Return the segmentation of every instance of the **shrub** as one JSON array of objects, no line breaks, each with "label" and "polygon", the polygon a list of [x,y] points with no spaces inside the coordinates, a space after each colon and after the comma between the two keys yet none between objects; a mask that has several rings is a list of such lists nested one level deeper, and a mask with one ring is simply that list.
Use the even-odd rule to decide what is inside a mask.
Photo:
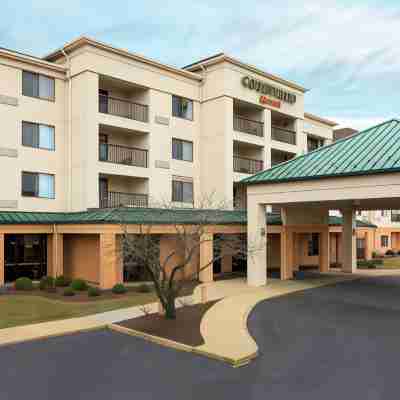
[{"label": "shrub", "polygon": [[45,276],[41,278],[39,285],[39,289],[42,290],[48,290],[53,288],[55,283],[55,281],[53,277],[49,276]]},{"label": "shrub", "polygon": [[378,252],[374,251],[372,253],[372,258],[378,258],[379,256]]},{"label": "shrub", "polygon": [[63,292],[63,295],[69,297],[74,296],[75,294],[74,289],[73,291],[72,287],[66,287]]},{"label": "shrub", "polygon": [[141,284],[136,288],[137,292],[144,293],[148,293],[152,291],[152,287],[149,285],[144,283],[142,284]]},{"label": "shrub", "polygon": [[127,290],[125,286],[121,283],[120,283],[113,286],[112,291],[115,294],[122,294],[126,293]]},{"label": "shrub", "polygon": [[15,289],[18,290],[25,291],[29,291],[33,290],[33,285],[32,280],[26,277],[20,277],[22,278],[18,278],[15,282]]},{"label": "shrub", "polygon": [[375,269],[376,267],[376,266],[380,260],[359,260],[357,263],[357,268],[362,269]]},{"label": "shrub", "polygon": [[61,275],[57,277],[56,276],[55,282],[55,286],[58,287],[66,287],[70,285],[72,280],[62,275]]},{"label": "shrub", "polygon": [[75,279],[71,282],[70,286],[73,290],[80,291],[82,291],[87,290],[88,286],[87,284],[84,280],[80,279]]},{"label": "shrub", "polygon": [[89,287],[88,290],[88,296],[91,297],[96,297],[101,295],[101,292],[99,288],[95,287]]},{"label": "shrub", "polygon": [[388,256],[394,256],[395,254],[393,250],[390,249],[386,251],[385,255]]}]

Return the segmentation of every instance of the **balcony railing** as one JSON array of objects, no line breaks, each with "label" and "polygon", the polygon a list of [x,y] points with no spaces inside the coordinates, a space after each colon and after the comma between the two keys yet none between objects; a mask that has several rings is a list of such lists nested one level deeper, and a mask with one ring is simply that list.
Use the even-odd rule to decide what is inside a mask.
[{"label": "balcony railing", "polygon": [[148,107],[149,106],[132,102],[127,100],[121,99],[99,94],[99,112],[113,115],[126,118],[143,122],[148,122]]},{"label": "balcony railing", "polygon": [[244,173],[249,174],[254,174],[263,170],[263,161],[261,160],[256,160],[237,156],[233,156],[233,164],[234,172]]},{"label": "balcony railing", "polygon": [[272,140],[278,141],[294,145],[296,145],[296,132],[294,131],[279,127],[272,126]]},{"label": "balcony railing", "polygon": [[251,120],[240,116],[234,115],[233,120],[233,126],[234,130],[262,137],[264,136],[264,123],[262,122]]},{"label": "balcony railing", "polygon": [[148,195],[144,194],[130,193],[126,193],[109,191],[100,195],[100,208],[107,208],[130,207],[148,207]]},{"label": "balcony railing", "polygon": [[133,166],[144,167],[148,167],[148,151],[143,149],[112,144],[100,143],[99,146],[99,160],[101,161],[114,163]]}]

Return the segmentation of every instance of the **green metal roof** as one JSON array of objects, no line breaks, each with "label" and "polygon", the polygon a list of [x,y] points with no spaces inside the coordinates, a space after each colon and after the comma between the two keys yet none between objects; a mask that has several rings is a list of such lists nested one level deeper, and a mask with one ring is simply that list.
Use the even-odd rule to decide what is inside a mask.
[{"label": "green metal roof", "polygon": [[[0,212],[0,225],[11,224],[119,224],[194,224],[198,223],[224,225],[236,224],[245,225],[247,222],[247,214],[245,210],[211,210],[177,209],[137,208],[121,208],[119,209],[107,209],[91,210],[80,212]],[[267,214],[267,225],[282,225],[281,215],[276,214]],[[329,216],[329,226],[341,225],[342,221],[341,217]],[[357,221],[357,227],[377,227],[367,222]]]},{"label": "green metal roof", "polygon": [[400,172],[400,121],[393,119],[338,141],[330,145],[322,147],[304,155],[297,157],[240,181],[247,184],[266,183],[278,183],[292,181],[299,181],[332,177],[350,176],[383,173]]}]

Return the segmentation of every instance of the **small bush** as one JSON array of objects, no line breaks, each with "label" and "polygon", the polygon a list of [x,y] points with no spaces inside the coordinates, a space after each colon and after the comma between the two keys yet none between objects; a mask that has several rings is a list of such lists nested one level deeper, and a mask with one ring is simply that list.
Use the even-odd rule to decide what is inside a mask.
[{"label": "small bush", "polygon": [[357,263],[357,268],[362,269],[375,269],[377,264],[377,261],[379,260],[359,260]]},{"label": "small bush", "polygon": [[394,256],[395,254],[393,250],[390,249],[386,251],[385,255],[388,256]]},{"label": "small bush", "polygon": [[75,293],[73,289],[71,288],[73,287],[66,287],[63,292],[63,296],[65,296],[70,297],[75,295]]},{"label": "small bush", "polygon": [[55,286],[58,287],[66,287],[70,285],[72,280],[62,275],[61,275],[57,277],[56,276],[55,282]]},{"label": "small bush", "polygon": [[71,281],[70,287],[74,290],[79,291],[83,291],[87,290],[88,286],[87,284],[84,280],[80,279],[75,279]]},{"label": "small bush", "polygon": [[20,277],[22,278],[18,278],[15,282],[15,289],[18,290],[25,291],[29,291],[33,290],[33,285],[32,280],[26,277]]},{"label": "small bush", "polygon": [[136,291],[142,293],[148,293],[152,291],[152,287],[149,285],[144,283],[142,284],[138,286],[137,285]]},{"label": "small bush", "polygon": [[55,281],[53,277],[49,276],[45,276],[41,278],[39,285],[39,289],[42,290],[48,290],[53,288],[55,283]]},{"label": "small bush", "polygon": [[122,294],[126,293],[127,290],[125,286],[121,283],[114,285],[113,289],[112,287],[112,292],[115,294]]},{"label": "small bush", "polygon": [[99,288],[95,287],[89,287],[88,292],[88,296],[91,297],[96,297],[101,295],[101,292]]}]

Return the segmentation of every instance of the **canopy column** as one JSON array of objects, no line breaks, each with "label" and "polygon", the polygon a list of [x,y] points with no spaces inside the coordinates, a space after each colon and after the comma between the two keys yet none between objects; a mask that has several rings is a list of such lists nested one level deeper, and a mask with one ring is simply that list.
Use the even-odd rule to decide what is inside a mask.
[{"label": "canopy column", "polygon": [[200,240],[200,262],[199,267],[200,269],[199,274],[199,278],[200,282],[204,282],[205,283],[214,281],[213,280],[213,235],[212,233],[202,233]]},{"label": "canopy column", "polygon": [[328,272],[330,267],[330,253],[329,232],[329,226],[326,226],[319,234],[319,246],[320,250],[319,261],[319,268],[320,272]]},{"label": "canopy column", "polygon": [[266,243],[267,237],[266,230],[267,232],[266,210],[265,205],[250,199],[248,200],[247,219],[248,219],[247,224],[248,251],[247,258],[247,281],[249,286],[261,286],[266,284],[267,278],[267,248]]},{"label": "canopy column", "polygon": [[99,285],[101,289],[110,289],[117,283],[123,283],[123,271],[122,248],[122,241],[120,236],[113,233],[101,233],[99,241],[99,259],[100,265],[99,278]]},{"label": "canopy column", "polygon": [[356,268],[356,222],[355,213],[354,209],[342,209],[343,221],[343,238],[342,242],[343,252],[343,256],[342,271],[351,273],[355,272]]},{"label": "canopy column", "polygon": [[5,279],[5,251],[4,253],[5,243],[4,234],[0,233],[0,287],[4,285]]}]

